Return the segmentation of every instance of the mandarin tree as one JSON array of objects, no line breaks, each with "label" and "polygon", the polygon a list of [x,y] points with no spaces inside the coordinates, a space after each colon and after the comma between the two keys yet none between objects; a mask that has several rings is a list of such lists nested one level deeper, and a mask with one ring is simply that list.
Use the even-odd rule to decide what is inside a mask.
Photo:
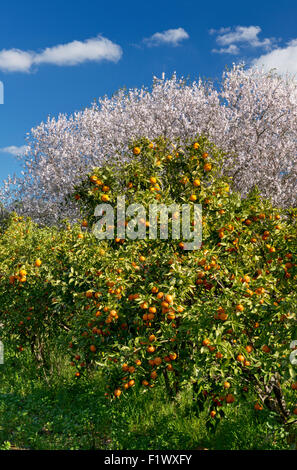
[{"label": "mandarin tree", "polygon": [[[102,197],[108,193],[110,203],[115,205],[118,196],[125,195],[127,207],[130,203],[140,202],[147,210],[149,204],[156,203],[168,205],[199,202],[203,209],[203,244],[200,250],[185,251],[185,240],[170,240],[162,240],[118,238],[115,232],[113,239],[97,242],[104,255],[100,260],[94,258],[87,280],[86,292],[74,292],[76,317],[70,333],[70,351],[73,362],[81,374],[86,366],[99,367],[107,377],[108,393],[113,398],[126,395],[131,387],[141,390],[163,384],[171,396],[184,387],[193,387],[199,406],[208,408],[212,420],[219,420],[227,406],[231,406],[253,395],[259,404],[258,411],[264,406],[277,413],[282,421],[288,421],[295,405],[296,397],[292,392],[286,404],[283,389],[289,389],[296,373],[289,361],[291,341],[296,338],[296,209],[278,211],[254,189],[243,199],[238,192],[230,191],[230,181],[220,176],[219,163],[223,157],[220,151],[203,136],[185,144],[159,139],[152,142],[142,139],[130,145],[130,153],[138,155],[122,169],[119,179],[116,167],[95,168],[75,190],[73,199],[79,206],[90,229],[96,224],[95,207],[103,201]],[[149,231],[148,218],[139,221],[147,235]],[[83,267],[77,258],[76,272],[82,275]],[[124,222],[125,227],[129,222],[129,216]]]}]

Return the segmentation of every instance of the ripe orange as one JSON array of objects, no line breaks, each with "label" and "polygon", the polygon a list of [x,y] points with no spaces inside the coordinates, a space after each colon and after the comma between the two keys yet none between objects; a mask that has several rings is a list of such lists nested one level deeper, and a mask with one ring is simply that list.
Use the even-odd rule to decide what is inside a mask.
[{"label": "ripe orange", "polygon": [[162,359],[160,357],[156,357],[154,360],[154,364],[158,366],[159,365],[162,363]]},{"label": "ripe orange", "polygon": [[235,401],[235,397],[231,394],[227,394],[225,398],[226,403],[233,403]]},{"label": "ripe orange", "polygon": [[43,262],[39,259],[36,259],[35,264],[36,267],[40,267],[42,263]]},{"label": "ripe orange", "polygon": [[90,351],[92,352],[96,352],[96,346],[95,345],[91,345],[90,347]]},{"label": "ripe orange", "polygon": [[257,402],[254,406],[255,411],[256,410],[260,410],[259,411],[263,410],[263,406],[258,403]]},{"label": "ripe orange", "polygon": [[204,339],[202,343],[203,343],[204,346],[208,346],[210,344],[210,340],[207,338],[205,339]]},{"label": "ripe orange", "polygon": [[173,296],[169,294],[168,293],[165,297],[165,299],[168,304],[172,304],[173,302]]},{"label": "ripe orange", "polygon": [[245,359],[243,355],[241,354],[240,354],[237,356],[237,360],[240,362],[244,362]]},{"label": "ripe orange", "polygon": [[226,381],[225,383],[224,381],[224,388],[229,389],[231,385],[230,384],[230,383]]},{"label": "ripe orange", "polygon": [[115,397],[120,397],[121,393],[122,393],[120,389],[115,389],[114,394]]},{"label": "ripe orange", "polygon": [[139,155],[141,151],[139,147],[134,147],[133,150],[133,154],[135,155]]}]

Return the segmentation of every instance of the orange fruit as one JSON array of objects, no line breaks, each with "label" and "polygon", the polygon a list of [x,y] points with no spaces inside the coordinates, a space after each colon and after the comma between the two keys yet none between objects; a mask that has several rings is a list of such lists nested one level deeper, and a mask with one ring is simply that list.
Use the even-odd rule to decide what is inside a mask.
[{"label": "orange fruit", "polygon": [[235,400],[234,396],[231,394],[227,394],[225,398],[226,403],[233,403]]},{"label": "orange fruit", "polygon": [[210,344],[210,340],[207,338],[203,340],[203,344],[204,346],[208,346]]},{"label": "orange fruit", "polygon": [[256,410],[260,410],[258,411],[263,410],[263,406],[258,403],[257,402],[254,406],[255,411]]},{"label": "orange fruit", "polygon": [[141,151],[139,147],[134,147],[133,150],[133,154],[135,155],[139,155]]},{"label": "orange fruit", "polygon": [[165,299],[168,304],[172,304],[173,302],[173,296],[169,294],[168,293],[165,297]]}]

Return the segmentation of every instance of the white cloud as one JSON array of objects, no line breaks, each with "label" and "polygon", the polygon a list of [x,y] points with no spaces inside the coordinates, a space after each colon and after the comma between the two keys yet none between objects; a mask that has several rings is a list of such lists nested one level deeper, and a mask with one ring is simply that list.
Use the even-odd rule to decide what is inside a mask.
[{"label": "white cloud", "polygon": [[227,48],[213,49],[212,52],[219,53],[223,53],[234,54],[234,55],[239,53],[239,48],[236,46],[238,45],[230,44]]},{"label": "white cloud", "polygon": [[98,62],[104,60],[108,60],[116,63],[122,56],[122,51],[121,47],[109,40],[101,36],[83,41],[76,41],[47,48],[39,53],[31,51],[24,51],[17,49],[4,50],[0,51],[0,70],[11,72],[29,72],[32,66],[45,63],[62,66],[67,66],[76,65],[84,62],[91,61]]},{"label": "white cloud", "polygon": [[183,40],[189,38],[189,35],[182,27],[175,29],[170,29],[163,32],[157,32],[154,34],[149,38],[144,39],[144,42],[148,44],[150,46],[158,46],[164,44],[176,46]]},{"label": "white cloud", "polygon": [[286,47],[274,49],[274,50],[266,54],[262,55],[253,61],[253,66],[262,66],[268,71],[272,69],[272,68],[276,68],[278,72],[283,73],[297,74],[297,38],[289,42]]},{"label": "white cloud", "polygon": [[0,70],[11,72],[28,72],[30,69],[33,62],[33,53],[23,51],[16,49],[5,50],[5,49],[0,51]]},{"label": "white cloud", "polygon": [[246,27],[242,26],[237,26],[233,28],[221,28],[217,30],[212,29],[208,32],[211,34],[217,34],[216,41],[220,46],[229,46],[221,49],[214,49],[213,52],[222,53],[228,53],[237,54],[239,50],[238,44],[242,46],[248,46],[256,48],[260,47],[264,48],[268,50],[273,46],[275,42],[275,38],[265,38],[261,41],[258,36],[261,32],[261,28],[258,26],[250,26]]},{"label": "white cloud", "polygon": [[11,145],[13,146],[3,147],[5,148],[0,148],[0,152],[2,153],[6,153],[15,156],[20,156],[25,154],[25,153],[29,148],[29,147],[25,145],[21,146],[17,146]]}]

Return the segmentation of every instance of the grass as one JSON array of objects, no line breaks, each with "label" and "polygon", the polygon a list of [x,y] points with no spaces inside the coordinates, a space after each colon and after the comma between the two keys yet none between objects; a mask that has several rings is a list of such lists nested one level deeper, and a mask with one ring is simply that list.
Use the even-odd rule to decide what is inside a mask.
[{"label": "grass", "polygon": [[73,380],[73,369],[65,363],[62,357],[57,358],[54,373],[48,381],[38,372],[28,353],[16,354],[6,350],[6,363],[0,367],[0,449],[14,448],[40,450],[96,449],[129,450],[161,450],[226,449],[231,450],[246,449],[250,450],[263,449],[289,449],[288,434],[275,418],[264,411],[260,413],[255,412],[249,401],[237,406],[230,406],[226,418],[220,423],[215,432],[211,432],[206,426],[205,415],[197,412],[190,390],[184,392],[174,401],[169,401],[161,388],[139,392],[135,388],[112,405],[105,397],[103,383],[99,373],[95,373],[91,379]]}]

